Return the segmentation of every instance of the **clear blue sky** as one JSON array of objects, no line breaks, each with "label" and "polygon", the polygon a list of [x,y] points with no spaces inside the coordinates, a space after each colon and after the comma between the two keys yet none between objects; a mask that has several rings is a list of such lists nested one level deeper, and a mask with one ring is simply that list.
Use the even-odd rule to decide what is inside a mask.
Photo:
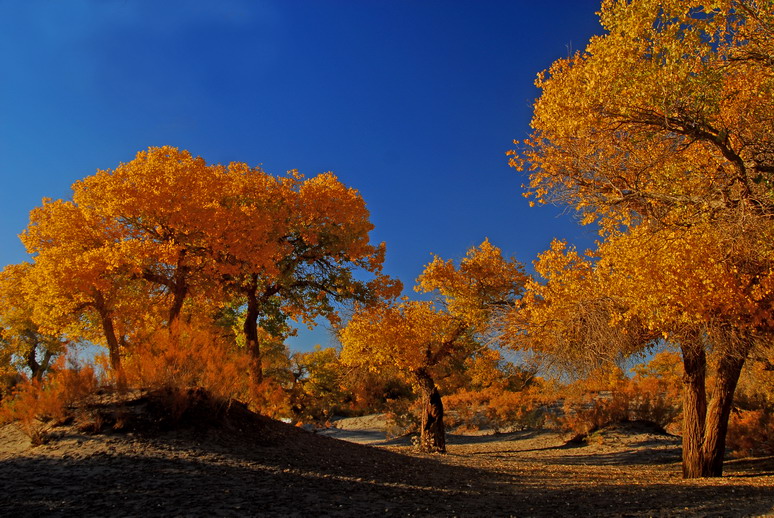
[{"label": "clear blue sky", "polygon": [[528,134],[531,106],[538,93],[532,84],[537,73],[568,52],[583,49],[591,35],[602,31],[597,21],[598,0],[425,1],[421,0],[185,0],[0,0],[0,266],[27,259],[17,236],[27,224],[29,211],[45,197],[68,198],[73,181],[132,159],[138,150],[166,144],[186,149],[214,164],[240,160],[277,174],[294,168],[309,176],[330,170],[363,194],[375,223],[374,241],[387,243],[386,273],[399,277],[409,288],[432,253],[455,259],[486,238],[527,265],[557,236],[586,247],[595,236],[557,208],[530,208],[520,194],[524,177],[507,166],[506,151]]}]

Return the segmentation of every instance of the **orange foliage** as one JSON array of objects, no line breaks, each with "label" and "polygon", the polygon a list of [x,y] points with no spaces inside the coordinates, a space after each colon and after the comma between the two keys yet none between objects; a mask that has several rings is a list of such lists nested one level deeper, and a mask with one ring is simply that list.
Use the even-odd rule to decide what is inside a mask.
[{"label": "orange foliage", "polygon": [[[56,424],[66,418],[68,408],[72,403],[96,390],[99,381],[92,366],[80,366],[76,363],[63,357],[57,361],[52,374],[43,380],[34,379],[17,385],[12,395],[4,399],[0,412],[0,423],[15,421],[30,438],[35,445],[45,441],[45,437],[50,423]],[[65,366],[69,360],[72,366]]]},{"label": "orange foliage", "polygon": [[731,415],[728,432],[727,446],[738,455],[746,456],[765,455],[774,455],[774,366],[768,358],[762,357],[748,364],[740,379],[735,398],[735,409]]},{"label": "orange foliage", "polygon": [[176,387],[202,387],[218,397],[248,400],[250,392],[246,374],[247,356],[245,352],[237,349],[209,330],[192,327],[181,324],[175,336],[164,330],[159,330],[146,341],[136,344],[127,357],[125,363],[125,375],[130,386],[149,388]]},{"label": "orange foliage", "polygon": [[635,420],[644,420],[651,421],[664,428],[674,425],[681,415],[681,379],[680,356],[671,352],[658,353],[647,365],[635,367],[636,376],[629,378],[617,367],[611,370],[600,369],[588,377],[566,386],[559,395],[563,400],[563,414],[557,420],[560,427],[579,433],[585,433],[615,422]]},{"label": "orange foliage", "polygon": [[[48,329],[68,328],[71,334],[108,345],[112,369],[121,371],[121,360],[135,342],[148,341],[147,329],[172,328],[177,320],[191,318],[223,303],[246,307],[244,333],[254,382],[259,384],[263,373],[258,326],[278,337],[278,331],[265,323],[276,323],[284,333],[288,318],[311,325],[321,315],[338,322],[336,304],[348,300],[368,302],[400,293],[400,283],[381,274],[385,245],[371,245],[368,234],[373,228],[362,196],[327,172],[308,179],[294,171],[279,178],[242,163],[211,165],[187,151],[165,145],[139,152],[132,161],[84,178],[73,185],[73,200],[47,200],[31,213],[30,223],[22,237],[29,253],[35,256],[35,316]],[[360,278],[363,271],[373,275],[370,281]]]},{"label": "orange foliage", "polygon": [[250,393],[249,406],[258,413],[276,419],[289,419],[292,415],[291,409],[290,394],[275,380],[270,378],[266,378],[258,385],[250,384]]},{"label": "orange foliage", "polygon": [[729,424],[727,446],[738,455],[745,456],[774,455],[774,412],[763,410],[744,410],[732,414]]},{"label": "orange foliage", "polygon": [[[773,51],[774,2],[770,1],[712,0],[604,0],[599,15],[604,32],[592,38],[584,50],[557,61],[536,79],[542,93],[535,105],[530,139],[517,143],[522,149],[511,152],[513,167],[530,172],[528,197],[540,203],[558,202],[579,212],[583,224],[598,222],[604,239],[593,273],[602,289],[576,305],[591,311],[593,326],[604,333],[583,333],[585,313],[578,318],[569,310],[570,326],[557,350],[605,347],[610,337],[641,328],[682,347],[685,364],[684,477],[722,475],[725,429],[739,372],[749,354],[772,338],[774,297],[773,153],[774,76],[770,73]],[[627,356],[638,343],[643,350],[656,339],[615,341],[610,349]],[[717,372],[711,405],[706,398],[707,358]],[[623,324],[629,325],[605,336],[604,330]]]},{"label": "orange foliage", "polygon": [[490,428],[497,432],[505,430],[519,430],[540,428],[545,424],[548,415],[547,408],[550,404],[550,398],[542,385],[537,384],[520,391],[502,390],[496,386],[480,390],[463,390],[445,397],[449,414],[447,422],[452,427],[458,427],[463,430],[477,430]]}]

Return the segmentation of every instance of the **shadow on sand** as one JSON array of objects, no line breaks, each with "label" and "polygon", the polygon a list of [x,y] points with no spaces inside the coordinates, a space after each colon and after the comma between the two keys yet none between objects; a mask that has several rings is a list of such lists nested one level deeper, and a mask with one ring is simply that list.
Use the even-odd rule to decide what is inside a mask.
[{"label": "shadow on sand", "polygon": [[528,472],[521,477],[506,472],[452,465],[435,456],[417,457],[308,434],[293,433],[291,442],[278,441],[270,445],[243,444],[167,441],[162,436],[145,443],[132,442],[135,451],[121,454],[121,448],[98,452],[84,458],[55,458],[41,455],[13,458],[0,462],[0,516],[172,516],[456,516],[624,516],[653,515],[730,516],[735,502],[753,505],[754,515],[772,511],[771,489],[743,485],[702,487],[652,482],[629,486],[601,483],[592,486],[557,476],[554,480],[535,481]]}]

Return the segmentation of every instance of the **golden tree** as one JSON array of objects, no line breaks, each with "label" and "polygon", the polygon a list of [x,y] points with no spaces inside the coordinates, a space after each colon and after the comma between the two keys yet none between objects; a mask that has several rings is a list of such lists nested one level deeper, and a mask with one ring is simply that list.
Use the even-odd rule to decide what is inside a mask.
[{"label": "golden tree", "polygon": [[[290,331],[286,319],[301,320],[311,325],[317,317],[325,317],[337,323],[337,304],[352,301],[371,303],[383,297],[394,297],[401,290],[401,284],[380,274],[386,248],[369,244],[369,232],[373,228],[363,199],[356,190],[345,186],[330,172],[307,179],[294,171],[284,178],[275,178],[256,168],[252,169],[243,164],[231,164],[228,169],[230,193],[223,205],[226,225],[215,232],[217,245],[212,247],[214,263],[227,291],[238,296],[245,306],[244,333],[246,345],[252,356],[251,372],[255,383],[262,380],[261,341],[280,339]],[[359,271],[373,274],[373,281],[362,281],[354,274]]]},{"label": "golden tree", "polygon": [[33,318],[45,332],[62,331],[65,335],[106,345],[109,351],[111,368],[121,377],[121,349],[126,347],[127,335],[135,329],[138,320],[149,319],[151,307],[126,265],[123,235],[121,230],[83,210],[73,202],[44,200],[44,204],[31,212],[29,225],[21,237],[28,251],[34,258],[34,267],[25,280],[33,307]]},{"label": "golden tree", "polygon": [[[651,332],[681,346],[685,373],[684,477],[721,476],[726,424],[738,375],[750,350],[771,338],[774,194],[774,75],[770,74],[774,55],[774,4],[769,0],[660,1],[650,0],[605,0],[599,15],[606,34],[593,38],[584,52],[556,62],[536,82],[543,92],[534,109],[533,134],[513,156],[512,165],[531,169],[529,196],[541,203],[560,202],[580,211],[584,222],[598,221],[605,241],[597,252],[599,261],[583,279],[597,278],[591,298],[604,305],[602,324],[623,325],[646,346]],[[708,405],[705,386],[708,362],[717,371],[717,384]],[[636,350],[636,341],[626,340],[613,350],[626,354]],[[574,346],[584,348],[589,336]]]},{"label": "golden tree", "polygon": [[412,378],[421,395],[423,407],[421,420],[420,447],[425,451],[442,453],[446,450],[442,399],[435,380],[444,365],[454,359],[463,359],[482,346],[477,339],[487,334],[494,318],[503,310],[512,306],[521,293],[526,277],[520,264],[512,259],[506,260],[498,249],[485,240],[479,247],[470,249],[457,268],[453,262],[436,257],[424,270],[415,289],[421,292],[437,292],[440,296],[439,302],[403,300],[397,303],[376,305],[356,312],[339,336],[343,345],[341,360],[345,364],[377,369],[384,365],[396,366]]},{"label": "golden tree", "polygon": [[134,160],[120,165],[113,170],[102,170],[73,184],[73,203],[85,213],[97,230],[116,229],[109,243],[116,263],[136,277],[152,283],[167,301],[168,310],[167,325],[172,328],[182,312],[184,304],[193,288],[211,295],[215,292],[212,279],[208,274],[211,229],[218,224],[222,213],[219,209],[220,195],[225,191],[226,177],[223,166],[207,165],[203,159],[169,146],[164,146],[139,152]]},{"label": "golden tree", "polygon": [[[135,159],[112,170],[103,170],[74,184],[72,201],[48,201],[32,212],[30,224],[22,237],[29,252],[34,255],[40,293],[38,308],[42,322],[71,323],[83,334],[94,316],[99,321],[114,371],[121,371],[121,350],[127,348],[131,338],[147,339],[156,327],[167,327],[174,337],[183,316],[187,324],[202,320],[203,313],[212,319],[228,306],[244,309],[243,331],[251,365],[246,366],[256,384],[262,381],[261,343],[278,345],[291,330],[287,319],[301,319],[310,324],[320,315],[336,320],[337,304],[351,299],[366,302],[398,292],[401,286],[380,273],[385,247],[370,245],[368,234],[373,227],[361,196],[329,173],[306,179],[296,172],[278,178],[242,163],[211,165],[187,152],[167,146],[140,151]],[[364,271],[374,275],[370,282],[355,274]]]},{"label": "golden tree", "polygon": [[23,263],[8,266],[0,272],[0,374],[11,374],[19,367],[28,368],[32,379],[41,379],[51,365],[52,360],[66,349],[67,340],[59,334],[44,332],[34,319],[34,308],[28,288],[27,280],[35,266],[29,263]]}]

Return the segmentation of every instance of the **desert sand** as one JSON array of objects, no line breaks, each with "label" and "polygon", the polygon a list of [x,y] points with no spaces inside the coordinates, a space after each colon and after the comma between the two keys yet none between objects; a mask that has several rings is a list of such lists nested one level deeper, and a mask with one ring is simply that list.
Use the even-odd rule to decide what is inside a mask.
[{"label": "desert sand", "polygon": [[[82,417],[48,428],[47,442],[35,447],[15,423],[0,427],[0,516],[409,516],[774,516],[774,458],[729,460],[724,478],[683,481],[680,472],[679,438],[650,431],[645,427],[623,425],[600,431],[584,443],[566,444],[567,435],[544,430],[484,435],[449,435],[447,455],[416,453],[407,438],[386,440],[376,417],[341,423],[328,431],[310,432],[259,416],[237,406],[213,422],[199,414],[171,425],[151,416],[138,424],[123,415],[118,426],[109,418],[86,422]],[[131,405],[135,415],[147,412],[142,402]]]}]

